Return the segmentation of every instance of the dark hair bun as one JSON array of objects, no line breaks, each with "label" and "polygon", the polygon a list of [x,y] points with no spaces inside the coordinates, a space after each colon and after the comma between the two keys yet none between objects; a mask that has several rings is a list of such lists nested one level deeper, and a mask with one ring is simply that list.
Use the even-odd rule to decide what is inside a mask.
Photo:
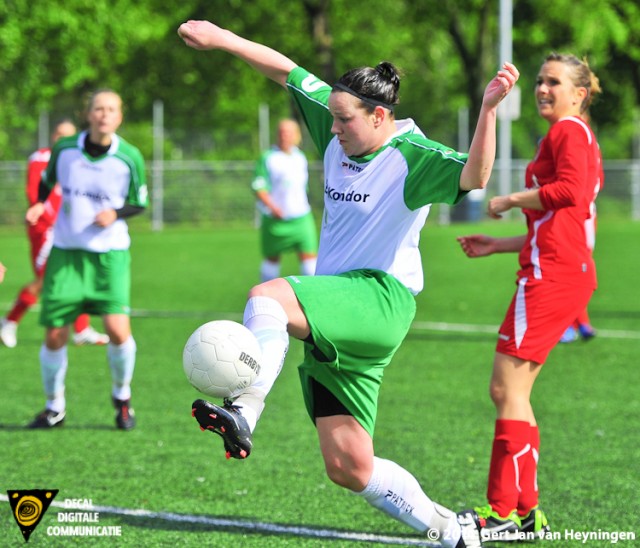
[{"label": "dark hair bun", "polygon": [[396,91],[400,88],[400,76],[399,72],[393,64],[387,61],[382,61],[374,68],[381,76],[389,81],[393,86]]}]

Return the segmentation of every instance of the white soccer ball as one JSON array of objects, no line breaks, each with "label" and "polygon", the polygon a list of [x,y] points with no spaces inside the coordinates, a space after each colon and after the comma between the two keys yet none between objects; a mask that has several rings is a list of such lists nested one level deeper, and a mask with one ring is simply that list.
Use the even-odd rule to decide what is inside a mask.
[{"label": "white soccer ball", "polygon": [[252,385],[260,371],[261,353],[259,343],[251,331],[240,323],[226,320],[219,320],[206,323],[195,330],[185,345],[183,353],[183,369],[190,383],[199,391],[207,395],[222,398],[233,398]]}]

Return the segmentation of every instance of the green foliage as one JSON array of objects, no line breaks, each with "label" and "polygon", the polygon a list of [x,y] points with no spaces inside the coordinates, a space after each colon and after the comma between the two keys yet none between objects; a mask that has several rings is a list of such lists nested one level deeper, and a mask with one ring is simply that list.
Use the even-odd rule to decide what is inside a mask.
[{"label": "green foliage", "polygon": [[[405,71],[398,115],[413,117],[431,138],[456,146],[458,109],[469,108],[473,128],[483,89],[498,65],[498,3],[493,0],[425,0],[420,2],[371,0],[365,4],[346,0],[299,0],[294,2],[207,0],[148,0],[144,2],[70,0],[54,7],[45,0],[11,0],[0,5],[0,160],[21,159],[35,147],[39,112],[50,112],[52,119],[73,114],[82,123],[82,100],[96,87],[111,86],[122,94],[127,110],[127,120],[136,124],[150,124],[153,101],[164,101],[167,147],[175,157],[207,159],[252,159],[259,153],[257,136],[258,105],[268,103],[274,120],[294,114],[286,93],[241,62],[222,52],[197,52],[186,47],[175,32],[186,19],[209,19],[239,34],[277,49],[320,76],[331,80],[350,68],[390,60]],[[542,59],[552,49],[587,55],[606,92],[593,107],[592,116],[605,157],[624,159],[636,154],[640,97],[640,9],[634,0],[589,0],[578,4],[565,0],[550,3],[522,0],[513,3],[513,59],[521,70],[522,116],[513,126],[514,156],[528,157],[545,125],[539,121],[530,92]]]}]

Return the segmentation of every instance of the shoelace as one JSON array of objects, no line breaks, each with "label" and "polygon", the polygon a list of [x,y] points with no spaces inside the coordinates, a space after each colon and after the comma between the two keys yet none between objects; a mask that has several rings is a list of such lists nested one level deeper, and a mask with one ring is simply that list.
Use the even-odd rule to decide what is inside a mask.
[{"label": "shoelace", "polygon": [[223,404],[225,409],[234,411],[239,413],[241,408],[241,406],[235,405],[232,400],[228,398],[224,398],[223,400]]}]

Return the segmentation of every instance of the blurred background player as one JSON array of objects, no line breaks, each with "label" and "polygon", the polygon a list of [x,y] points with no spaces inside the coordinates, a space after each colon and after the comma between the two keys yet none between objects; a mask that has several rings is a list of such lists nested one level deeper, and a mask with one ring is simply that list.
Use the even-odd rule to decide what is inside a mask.
[{"label": "blurred background player", "polygon": [[147,191],[144,164],[140,151],[115,133],[122,123],[122,99],[113,90],[99,90],[90,97],[87,115],[89,130],[61,139],[54,146],[51,158],[40,186],[38,200],[26,213],[28,223],[35,224],[44,212],[46,200],[58,182],[62,192],[62,203],[55,227],[53,245],[44,276],[40,322],[46,329],[45,341],[40,350],[41,371],[47,401],[45,408],[30,424],[30,428],[49,428],[62,425],[66,414],[65,380],[68,363],[67,346],[70,325],[80,312],[101,316],[110,341],[107,347],[107,356],[112,378],[112,399],[116,412],[116,426],[127,431],[135,426],[134,414],[130,404],[132,380],[136,356],[136,344],[131,332],[130,319],[130,236],[125,219],[143,211],[147,204]]},{"label": "blurred background player", "polygon": [[569,325],[586,307],[597,285],[596,269],[584,222],[592,216],[592,205],[604,181],[602,160],[597,140],[587,121],[586,113],[595,95],[601,92],[599,81],[586,62],[574,56],[553,53],[546,57],[538,73],[534,93],[539,115],[548,122],[549,127],[525,173],[525,191],[492,198],[488,205],[489,215],[494,218],[513,208],[521,208],[526,218],[527,234],[508,238],[474,235],[457,238],[468,257],[480,257],[503,252],[519,252],[520,269],[517,274],[517,288],[499,331],[490,384],[490,394],[497,411],[489,472],[487,494],[488,504],[475,508],[484,539],[505,541],[522,539],[522,533],[542,537],[549,528],[546,516],[540,508],[537,476],[540,442],[540,433],[530,399],[534,384],[548,355]]},{"label": "blurred background player", "polygon": [[[27,226],[27,232],[30,244],[32,265],[36,278],[21,289],[13,306],[5,318],[0,319],[0,339],[7,347],[14,348],[17,344],[17,329],[19,323],[26,313],[37,301],[42,289],[43,278],[53,239],[53,228],[61,202],[60,186],[55,186],[44,205],[44,212],[36,224]],[[26,193],[29,207],[38,202],[38,189],[42,175],[46,168],[51,155],[51,148],[42,148],[31,154],[28,160]],[[89,344],[104,345],[109,342],[108,336],[98,332],[89,325],[89,314],[80,314],[75,321],[73,340],[76,345]],[[60,138],[76,134],[76,127],[72,121],[65,119],[57,123],[51,135],[52,146]]]},{"label": "blurred background player", "polygon": [[280,263],[282,253],[293,249],[297,252],[300,263],[300,272],[304,275],[314,275],[316,266],[317,246],[317,230],[307,195],[308,183],[308,165],[306,157],[299,147],[301,140],[301,130],[296,120],[286,119],[278,123],[277,144],[261,156],[256,168],[256,175],[252,187],[259,201],[258,206],[261,213],[260,229],[261,233],[261,248],[263,259],[260,270],[261,281],[266,281],[280,277]]},{"label": "blurred background player", "polygon": [[6,268],[1,262],[0,265],[0,284],[4,279],[4,277],[6,272]]},{"label": "blurred background player", "polygon": [[596,337],[596,330],[592,327],[588,313],[588,309],[586,307],[585,310],[580,314],[569,328],[565,331],[560,340],[561,343],[568,343],[576,341],[579,337],[586,341]]}]

